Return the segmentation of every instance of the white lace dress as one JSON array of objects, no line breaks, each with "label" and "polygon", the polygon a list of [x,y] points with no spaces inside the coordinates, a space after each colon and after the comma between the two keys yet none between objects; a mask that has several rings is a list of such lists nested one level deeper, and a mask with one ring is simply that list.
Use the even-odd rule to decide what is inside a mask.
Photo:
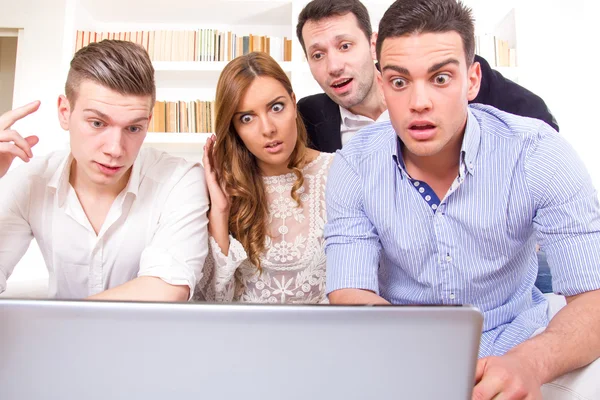
[{"label": "white lace dress", "polygon": [[197,288],[196,299],[221,302],[235,301],[257,303],[318,303],[325,302],[326,259],[324,249],[323,229],[326,220],[325,199],[325,189],[327,176],[334,154],[320,153],[318,157],[303,168],[304,184],[299,190],[301,207],[291,198],[291,190],[296,178],[293,173],[263,178],[269,207],[270,237],[266,238],[265,251],[261,257],[262,273],[248,260],[246,252],[239,241],[230,236],[229,256],[225,257],[215,240],[209,236],[210,250],[204,266],[204,275]]}]

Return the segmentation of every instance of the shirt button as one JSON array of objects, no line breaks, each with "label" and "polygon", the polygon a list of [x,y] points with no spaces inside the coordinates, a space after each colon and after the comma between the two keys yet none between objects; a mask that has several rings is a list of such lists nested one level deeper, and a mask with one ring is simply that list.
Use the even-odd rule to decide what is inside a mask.
[{"label": "shirt button", "polygon": [[418,187],[420,184],[420,182],[418,181],[416,181],[413,183],[415,187]]},{"label": "shirt button", "polygon": [[446,257],[446,261],[448,262],[452,261],[452,257],[448,254]]},{"label": "shirt button", "polygon": [[455,295],[454,293],[451,293],[449,296],[450,299],[453,300],[454,300],[456,296]]}]

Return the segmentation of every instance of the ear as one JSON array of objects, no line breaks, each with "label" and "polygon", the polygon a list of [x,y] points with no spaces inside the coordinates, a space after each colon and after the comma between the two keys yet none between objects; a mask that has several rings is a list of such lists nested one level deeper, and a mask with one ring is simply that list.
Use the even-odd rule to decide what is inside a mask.
[{"label": "ear", "polygon": [[297,104],[296,99],[295,93],[293,91],[291,94],[291,99],[295,106]]},{"label": "ear", "polygon": [[371,36],[370,46],[372,59],[376,61],[377,61],[376,48],[376,44],[378,36],[378,34],[377,32],[373,32]]},{"label": "ear", "polygon": [[481,67],[479,62],[474,62],[469,68],[467,72],[469,85],[467,95],[468,100],[471,101],[475,99],[479,92],[480,88],[482,75],[481,71]]},{"label": "ear", "polygon": [[382,75],[383,74],[379,73],[375,75],[377,76],[376,77],[377,83],[379,87],[379,88],[383,93],[383,82]]},{"label": "ear", "polygon": [[71,110],[69,102],[65,95],[60,95],[58,98],[58,116],[60,124],[63,129],[67,131],[69,130],[69,122]]}]

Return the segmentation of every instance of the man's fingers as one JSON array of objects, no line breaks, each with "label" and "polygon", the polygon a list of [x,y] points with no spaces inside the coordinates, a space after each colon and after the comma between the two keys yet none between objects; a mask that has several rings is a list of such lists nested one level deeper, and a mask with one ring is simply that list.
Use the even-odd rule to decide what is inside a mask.
[{"label": "man's fingers", "polygon": [[17,132],[13,130],[6,130],[4,131],[0,131],[0,142],[4,143],[8,143],[12,142],[16,146],[23,150],[27,155],[29,157],[33,157],[30,143],[25,139]]},{"label": "man's fingers", "polygon": [[29,162],[30,161],[30,157],[20,148],[12,143],[8,142],[0,142],[0,154],[10,154],[15,157],[19,157],[21,159],[25,162]]},{"label": "man's fingers", "polygon": [[487,360],[488,359],[484,358],[478,360],[476,366],[475,378],[475,382],[478,383],[481,379],[484,373]]},{"label": "man's fingers", "polygon": [[39,144],[39,137],[33,135],[31,136],[25,137],[25,139],[29,145],[31,147],[35,146],[38,142]]},{"label": "man's fingers", "polygon": [[34,112],[38,109],[40,105],[40,101],[35,101],[15,109],[7,112],[0,116],[0,131],[8,129],[17,121]]},{"label": "man's fingers", "polygon": [[496,395],[497,396],[502,392],[503,388],[503,381],[496,376],[492,375],[484,375],[477,385],[474,387],[473,391],[472,400],[488,400],[497,399]]}]

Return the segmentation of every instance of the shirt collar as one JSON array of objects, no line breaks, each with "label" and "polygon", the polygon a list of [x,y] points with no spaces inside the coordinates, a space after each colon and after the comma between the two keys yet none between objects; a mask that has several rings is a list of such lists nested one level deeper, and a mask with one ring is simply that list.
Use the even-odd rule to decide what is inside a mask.
[{"label": "shirt collar", "polygon": [[[480,140],[481,136],[479,123],[473,114],[470,109],[467,109],[467,121],[460,154],[459,176],[463,178],[465,169],[472,175],[473,175],[475,168],[478,152],[480,145]],[[396,148],[392,155],[392,157],[403,173],[402,176],[406,175],[408,177],[402,155],[401,146],[401,141],[398,135],[396,133]]]},{"label": "shirt collar", "polygon": [[348,121],[374,123],[372,122],[389,121],[389,113],[387,109],[378,117],[376,121],[375,121],[368,117],[361,115],[357,115],[348,110],[341,106],[339,106],[340,110],[341,119],[343,124],[347,125]]},{"label": "shirt collar", "polygon": [[464,174],[465,168],[472,176],[475,169],[478,152],[480,145],[481,133],[479,123],[469,108],[467,111],[467,122],[460,155],[460,166],[459,171]]},{"label": "shirt collar", "polygon": [[128,183],[125,189],[126,193],[130,193],[137,197],[141,180],[142,161],[142,157],[138,154],[132,168]]},{"label": "shirt collar", "polygon": [[[56,190],[58,197],[58,206],[63,207],[68,191],[69,185],[70,171],[73,160],[72,153],[69,153],[61,163],[54,173],[47,186]],[[137,197],[141,179],[141,157],[138,156],[133,164],[128,183],[125,189],[125,193],[131,193]]]},{"label": "shirt collar", "polygon": [[68,191],[69,180],[70,174],[70,169],[73,159],[72,155],[70,152],[63,160],[59,165],[52,177],[48,183],[47,187],[55,189],[57,193],[58,199],[58,206],[62,207],[66,198]]},{"label": "shirt collar", "polygon": [[404,176],[409,177],[408,173],[407,173],[401,150],[402,143],[399,137],[395,131],[394,129],[394,133],[396,137],[395,144],[396,142],[396,147],[394,152],[393,153],[392,157],[397,166],[399,167],[402,173],[401,174],[401,178],[404,178]]}]

